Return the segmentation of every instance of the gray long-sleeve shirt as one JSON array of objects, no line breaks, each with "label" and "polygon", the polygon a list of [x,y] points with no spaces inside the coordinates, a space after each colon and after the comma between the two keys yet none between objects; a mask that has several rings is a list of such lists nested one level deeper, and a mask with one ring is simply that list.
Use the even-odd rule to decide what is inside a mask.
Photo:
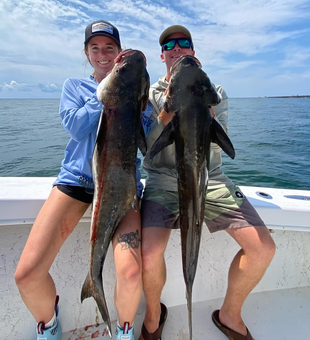
[{"label": "gray long-sleeve shirt", "polygon": [[[162,98],[169,84],[163,76],[159,79],[160,80],[151,86],[149,94],[149,100],[153,109],[151,126],[150,131],[147,137],[147,147],[148,151],[144,159],[143,167],[147,174],[146,186],[151,188],[164,189],[170,191],[177,191],[177,173],[175,159],[175,145],[174,143],[166,147],[159,153],[155,156],[152,162],[150,161],[149,154],[150,149],[165,127],[161,122],[158,117],[163,108],[162,109],[163,102]],[[221,170],[222,161],[221,154],[221,149],[216,143],[211,143],[210,164],[208,186],[208,190],[233,185],[233,183]],[[228,98],[226,93],[220,85],[214,85],[222,97],[222,102],[217,106],[213,107],[216,119],[221,125],[227,133],[228,129],[227,118],[228,120]]]}]

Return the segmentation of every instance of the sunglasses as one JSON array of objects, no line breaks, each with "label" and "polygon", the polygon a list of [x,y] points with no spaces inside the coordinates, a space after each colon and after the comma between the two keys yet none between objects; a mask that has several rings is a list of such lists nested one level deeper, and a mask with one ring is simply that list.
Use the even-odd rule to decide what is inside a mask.
[{"label": "sunglasses", "polygon": [[162,45],[162,49],[165,51],[168,51],[174,48],[177,42],[180,48],[191,48],[192,44],[190,39],[186,38],[175,38],[177,39],[173,39],[167,42]]}]

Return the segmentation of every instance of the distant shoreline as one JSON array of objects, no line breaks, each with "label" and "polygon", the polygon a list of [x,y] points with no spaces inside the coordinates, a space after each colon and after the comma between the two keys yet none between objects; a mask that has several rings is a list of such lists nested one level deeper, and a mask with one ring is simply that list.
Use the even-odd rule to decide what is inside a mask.
[{"label": "distant shoreline", "polygon": [[310,98],[310,95],[292,95],[290,96],[265,96],[265,98]]}]

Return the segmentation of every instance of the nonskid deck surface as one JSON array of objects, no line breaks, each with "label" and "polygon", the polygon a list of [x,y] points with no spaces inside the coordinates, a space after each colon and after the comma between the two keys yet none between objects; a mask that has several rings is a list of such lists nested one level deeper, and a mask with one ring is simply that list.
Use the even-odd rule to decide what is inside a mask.
[{"label": "nonskid deck surface", "polygon": [[[310,340],[310,287],[303,287],[250,294],[243,308],[243,318],[247,326],[256,340]],[[198,302],[193,304],[193,340],[227,340],[227,337],[216,328],[211,319],[212,311],[221,307],[222,299],[207,300],[209,301]],[[187,313],[187,309],[186,305],[182,305],[168,308],[168,316],[161,340],[189,340]],[[62,340],[101,339],[110,339],[108,335],[101,336],[107,334],[104,325],[94,326],[86,329],[82,328],[69,332],[63,334]],[[136,340],[139,337],[144,315],[143,313],[138,313],[135,323],[135,330]],[[113,326],[113,333],[116,325],[114,321]]]}]

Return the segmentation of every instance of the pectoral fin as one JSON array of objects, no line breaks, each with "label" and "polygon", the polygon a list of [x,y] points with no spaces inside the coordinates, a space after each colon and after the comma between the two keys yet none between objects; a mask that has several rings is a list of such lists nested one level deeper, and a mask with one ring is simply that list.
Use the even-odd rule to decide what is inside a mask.
[{"label": "pectoral fin", "polygon": [[153,145],[150,151],[150,158],[151,160],[163,149],[167,146],[172,144],[175,140],[175,125],[177,121],[176,116],[174,116],[174,117],[170,123],[165,127],[161,134],[157,139]]},{"label": "pectoral fin", "polygon": [[229,138],[219,123],[213,118],[212,118],[211,139],[211,141],[219,145],[224,152],[230,157],[233,159],[235,158],[235,151],[233,146]]},{"label": "pectoral fin", "polygon": [[140,131],[140,133],[138,135],[138,139],[137,141],[139,150],[140,150],[143,156],[145,156],[147,151],[147,146],[146,139],[143,127],[141,122]]},{"label": "pectoral fin", "polygon": [[106,115],[105,108],[103,108],[100,119],[98,127],[95,145],[97,145],[98,150],[101,152],[104,146],[106,137],[107,129],[107,120]]}]

